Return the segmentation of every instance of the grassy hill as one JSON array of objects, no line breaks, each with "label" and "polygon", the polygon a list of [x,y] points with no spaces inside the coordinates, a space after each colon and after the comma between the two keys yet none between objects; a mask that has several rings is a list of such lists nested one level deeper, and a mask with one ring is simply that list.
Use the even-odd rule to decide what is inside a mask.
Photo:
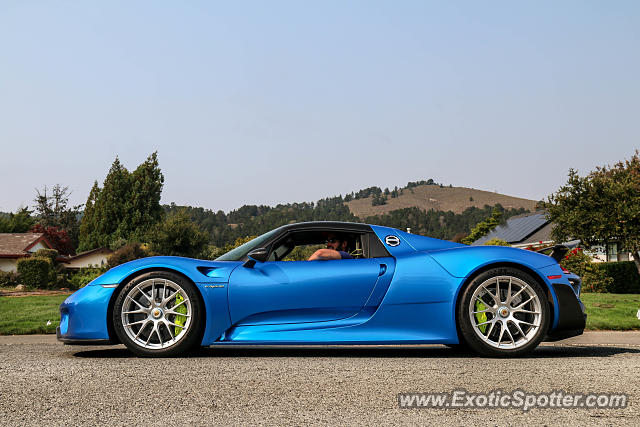
[{"label": "grassy hill", "polygon": [[194,222],[209,234],[211,243],[217,246],[223,246],[240,238],[261,234],[282,225],[295,222],[332,220],[337,221],[363,222],[394,227],[401,229],[411,228],[413,233],[427,235],[438,238],[451,239],[458,235],[466,235],[479,222],[491,216],[494,206],[503,213],[503,219],[535,209],[535,201],[467,188],[441,186],[431,180],[408,183],[403,189],[383,190],[378,187],[371,187],[341,196],[330,197],[313,202],[296,202],[271,206],[246,205],[227,213],[197,207],[170,205],[163,207],[169,213],[185,208]]},{"label": "grassy hill", "polygon": [[345,203],[353,214],[360,218],[385,214],[395,210],[414,207],[427,211],[431,210],[440,211],[451,211],[458,214],[470,207],[482,208],[486,205],[492,206],[499,203],[506,209],[517,209],[521,208],[531,211],[535,210],[536,201],[532,200],[464,187],[451,187],[435,185],[420,185],[412,188],[404,188],[401,194],[396,197],[387,197],[386,204],[372,206],[372,196],[351,200]]}]

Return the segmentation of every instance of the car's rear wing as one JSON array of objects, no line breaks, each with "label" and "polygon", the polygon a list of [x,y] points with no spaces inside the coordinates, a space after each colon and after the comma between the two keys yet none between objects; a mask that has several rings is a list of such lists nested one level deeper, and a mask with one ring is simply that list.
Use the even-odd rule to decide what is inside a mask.
[{"label": "car's rear wing", "polygon": [[[565,245],[559,244],[554,246],[541,249],[536,251],[537,252],[545,254],[551,257],[559,263],[570,249]],[[551,253],[545,253],[549,251]]]}]

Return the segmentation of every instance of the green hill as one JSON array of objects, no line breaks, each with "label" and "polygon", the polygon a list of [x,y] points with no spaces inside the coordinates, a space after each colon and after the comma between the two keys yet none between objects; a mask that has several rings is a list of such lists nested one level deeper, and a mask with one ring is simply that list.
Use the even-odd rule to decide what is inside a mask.
[{"label": "green hill", "polygon": [[209,234],[213,245],[222,246],[241,237],[261,234],[282,225],[295,222],[329,220],[367,223],[390,226],[402,229],[411,228],[411,232],[444,239],[452,239],[457,235],[466,234],[479,222],[489,217],[495,205],[503,212],[503,219],[532,210],[536,207],[534,201],[466,188],[439,186],[431,180],[408,184],[404,188],[385,191],[377,187],[372,187],[342,196],[327,198],[314,202],[280,204],[274,207],[262,205],[247,205],[227,213],[198,207],[170,205],[163,206],[168,213],[182,208],[187,209],[193,221]]}]

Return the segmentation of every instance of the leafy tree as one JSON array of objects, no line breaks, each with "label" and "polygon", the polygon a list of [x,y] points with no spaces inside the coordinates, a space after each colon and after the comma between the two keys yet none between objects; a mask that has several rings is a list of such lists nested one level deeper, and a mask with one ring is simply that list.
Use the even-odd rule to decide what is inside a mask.
[{"label": "leafy tree", "polygon": [[107,265],[111,268],[124,263],[149,256],[148,252],[140,243],[136,242],[132,242],[125,245],[110,255],[107,259]]},{"label": "leafy tree", "polygon": [[19,209],[16,213],[10,213],[5,217],[0,217],[0,233],[23,233],[32,228],[35,223],[35,219],[31,215],[32,212],[26,207],[24,207]]},{"label": "leafy tree", "polygon": [[161,255],[166,255],[196,257],[200,256],[208,243],[208,237],[191,219],[186,210],[180,210],[169,216],[161,223],[156,228],[155,232],[150,235],[150,248],[153,253]]},{"label": "leafy tree", "polygon": [[247,236],[245,237],[240,237],[235,240],[235,242],[226,245],[222,247],[218,247],[211,245],[204,251],[203,256],[205,259],[209,259],[213,260],[238,247],[245,243],[251,241],[258,236]]},{"label": "leafy tree", "polygon": [[584,291],[589,292],[608,292],[614,283],[613,278],[608,275],[606,270],[598,268],[589,255],[585,254],[581,248],[574,248],[562,259],[560,263],[562,267],[581,277]]},{"label": "leafy tree", "polygon": [[556,224],[551,236],[557,241],[565,241],[571,238],[579,239],[588,247],[615,237],[623,247],[632,252],[636,267],[640,273],[640,154],[637,150],[630,159],[619,162],[612,166],[600,167],[581,178],[576,171],[570,168],[568,181],[557,192],[550,196],[545,204],[548,218]]},{"label": "leafy tree", "polygon": [[471,244],[491,231],[499,224],[503,214],[498,208],[494,208],[491,216],[485,220],[479,223],[472,229],[470,234],[466,238],[462,240],[462,243]]},{"label": "leafy tree", "polygon": [[64,231],[71,242],[60,247],[66,254],[74,253],[73,248],[78,244],[79,228],[79,218],[81,205],[69,207],[69,197],[71,193],[68,187],[63,187],[59,184],[55,184],[50,193],[48,187],[44,186],[43,190],[36,189],[35,208],[38,224],[44,229],[56,229],[55,232]]},{"label": "leafy tree", "polygon": [[374,206],[385,205],[387,202],[387,197],[381,194],[374,194],[372,198],[372,203],[371,201],[372,206]]},{"label": "leafy tree", "polygon": [[54,226],[48,226],[46,227],[40,224],[37,224],[29,230],[34,233],[43,233],[48,241],[53,245],[53,249],[64,255],[70,255],[74,254],[74,250],[73,243],[66,230],[58,228]]},{"label": "leafy tree", "polygon": [[143,240],[148,232],[162,219],[163,211],[159,203],[164,180],[158,164],[157,153],[153,152],[134,172],[130,173],[121,163],[116,156],[101,189],[95,181],[87,202],[85,212],[80,227],[80,250],[87,250],[99,247],[110,247],[114,242]]},{"label": "leafy tree", "polygon": [[468,233],[462,232],[458,232],[460,233],[456,233],[451,240],[452,241],[457,243],[461,243],[463,239],[467,237]]}]

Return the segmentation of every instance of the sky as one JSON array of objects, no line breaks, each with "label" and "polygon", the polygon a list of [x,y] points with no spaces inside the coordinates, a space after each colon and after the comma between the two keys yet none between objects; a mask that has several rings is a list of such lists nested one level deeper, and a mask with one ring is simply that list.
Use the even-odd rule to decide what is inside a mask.
[{"label": "sky", "polygon": [[312,201],[372,186],[392,187],[423,179],[539,200],[554,192],[566,181],[569,167],[585,174],[596,167],[630,157],[640,145],[640,1],[632,1],[206,1],[118,1],[100,2],[0,0],[0,212],[33,205],[36,189],[57,184],[70,187],[72,204],[84,203],[95,179],[102,183],[116,155],[130,171],[156,150],[165,180],[162,202],[228,211],[246,205]]}]

